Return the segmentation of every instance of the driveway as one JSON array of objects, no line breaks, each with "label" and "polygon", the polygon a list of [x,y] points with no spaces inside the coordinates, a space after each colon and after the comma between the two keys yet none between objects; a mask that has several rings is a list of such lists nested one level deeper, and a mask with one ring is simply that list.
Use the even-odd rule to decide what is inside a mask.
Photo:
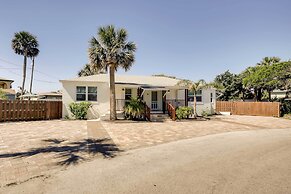
[{"label": "driveway", "polygon": [[46,177],[70,166],[99,156],[110,157],[114,157],[117,149],[111,140],[103,138],[92,138],[88,136],[86,121],[72,121],[52,120],[50,121],[38,121],[26,122],[4,123],[0,123],[0,187],[9,184],[16,184],[38,177]]},{"label": "driveway", "polygon": [[17,193],[20,191],[27,193],[111,193],[207,193],[291,193],[291,188],[290,184],[291,176],[291,129],[279,129],[271,130],[263,129],[252,131],[241,131],[211,135],[173,142],[152,147],[132,150],[112,160],[96,160],[83,164],[60,173],[56,176],[48,179],[36,179],[14,187],[5,188],[3,192],[10,193]]},{"label": "driveway", "polygon": [[80,163],[97,158],[112,158],[123,151],[152,146],[185,139],[227,132],[272,129],[276,130],[291,127],[291,120],[268,117],[234,116],[228,117],[219,117],[206,121],[183,121],[175,122],[171,121],[163,122],[132,122],[128,121],[108,122],[102,122],[100,126],[103,126],[104,133],[99,133],[102,131],[88,131],[86,121],[64,121],[60,120],[6,123],[0,123],[0,187],[7,185],[19,184],[28,180],[44,177],[49,177],[65,169],[70,168]]},{"label": "driveway", "polygon": [[291,120],[273,117],[251,116],[237,116],[234,115],[230,116],[216,116],[210,120],[204,121],[191,120],[172,122],[174,121],[158,122],[134,122],[130,121],[108,122],[103,122],[102,124],[115,143],[123,150],[127,150],[150,146],[151,146],[174,141],[213,134],[236,131],[260,130],[263,129],[275,129],[290,128],[291,124]]}]

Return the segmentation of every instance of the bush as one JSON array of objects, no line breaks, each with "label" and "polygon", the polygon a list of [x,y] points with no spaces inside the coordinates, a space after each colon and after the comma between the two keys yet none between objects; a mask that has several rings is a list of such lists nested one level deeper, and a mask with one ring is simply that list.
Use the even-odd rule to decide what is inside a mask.
[{"label": "bush", "polygon": [[193,109],[190,107],[184,106],[180,106],[182,107],[178,107],[176,110],[176,114],[178,120],[183,119],[189,118],[189,116],[193,115]]},{"label": "bush", "polygon": [[143,102],[142,101],[142,100],[134,98],[131,98],[131,99],[128,104],[127,103],[124,109],[124,114],[126,119],[136,120],[140,120],[144,118],[143,117],[145,112],[145,107]]},{"label": "bush", "polygon": [[87,114],[88,110],[91,106],[91,103],[89,102],[83,102],[79,103],[72,103],[69,105],[71,113],[72,113],[75,119],[80,119],[82,120],[86,119]]},{"label": "bush", "polygon": [[289,99],[288,101],[286,100],[281,102],[280,112],[280,116],[284,116],[286,114],[291,114],[291,102]]}]

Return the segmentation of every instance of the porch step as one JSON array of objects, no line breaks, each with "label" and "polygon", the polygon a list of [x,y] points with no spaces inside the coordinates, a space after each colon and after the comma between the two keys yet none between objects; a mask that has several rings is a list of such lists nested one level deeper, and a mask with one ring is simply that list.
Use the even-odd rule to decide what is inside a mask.
[{"label": "porch step", "polygon": [[171,120],[168,115],[169,114],[151,114],[151,121],[154,122],[162,122],[171,121]]}]

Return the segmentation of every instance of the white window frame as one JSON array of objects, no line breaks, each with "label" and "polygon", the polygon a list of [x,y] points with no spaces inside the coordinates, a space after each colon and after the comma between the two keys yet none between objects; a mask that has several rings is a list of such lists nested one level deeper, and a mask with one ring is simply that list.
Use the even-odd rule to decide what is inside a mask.
[{"label": "white window frame", "polygon": [[[86,86],[80,86],[76,86],[76,94],[75,98],[76,96],[76,101],[82,102],[83,101],[87,101],[87,96],[86,92],[87,94],[87,90]],[[85,99],[83,100],[78,100],[77,96],[79,95],[77,94],[80,94],[85,95]],[[79,88],[77,87],[82,88],[80,87],[85,88],[85,93],[78,93],[78,89]]]},{"label": "white window frame", "polygon": [[[76,86],[76,94],[75,98],[76,96],[76,101],[81,102],[87,101],[91,102],[98,102],[98,87],[96,86],[82,86],[78,85],[80,86]],[[95,87],[96,89],[96,101],[94,101],[90,100],[90,101],[88,100],[88,96],[89,94],[93,94],[94,93],[89,93],[89,89],[88,88],[91,87]],[[77,93],[77,88],[80,87],[85,87],[85,93]],[[85,100],[77,100],[77,95],[80,94],[85,94]]]}]

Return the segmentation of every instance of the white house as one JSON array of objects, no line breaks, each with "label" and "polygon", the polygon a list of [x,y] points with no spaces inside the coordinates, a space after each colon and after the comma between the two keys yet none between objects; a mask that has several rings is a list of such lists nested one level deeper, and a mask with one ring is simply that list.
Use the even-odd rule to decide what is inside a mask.
[{"label": "white house", "polygon": [[[142,76],[120,75],[115,75],[116,91],[116,105],[117,111],[122,111],[126,102],[130,100],[131,97],[139,97],[145,101],[147,105],[151,110],[151,113],[167,113],[166,104],[170,103],[176,107],[179,106],[193,106],[193,102],[194,96],[184,87],[178,86],[177,84],[180,80],[178,79],[160,76]],[[69,104],[73,102],[90,101],[93,105],[89,113],[89,118],[98,118],[109,114],[110,106],[109,74],[99,74],[97,75],[75,78],[73,79],[61,80],[62,85],[63,113],[63,117],[70,116]],[[211,88],[200,90],[197,95],[196,94],[198,115],[205,111],[209,113],[214,113],[216,102],[215,89]]]}]

